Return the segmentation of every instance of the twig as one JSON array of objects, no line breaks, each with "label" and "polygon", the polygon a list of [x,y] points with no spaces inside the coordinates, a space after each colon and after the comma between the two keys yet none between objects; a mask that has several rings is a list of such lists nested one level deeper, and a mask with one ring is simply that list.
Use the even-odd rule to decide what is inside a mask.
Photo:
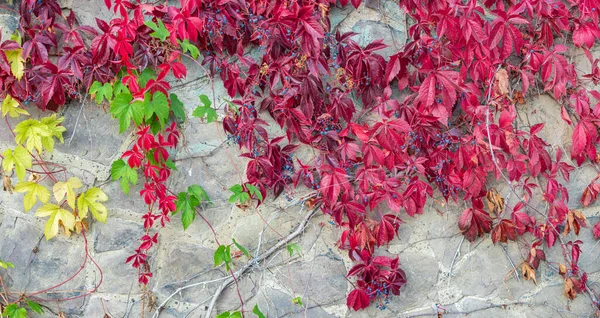
[{"label": "twig", "polygon": [[80,110],[77,117],[73,130],[73,132],[70,137],[69,139],[68,146],[70,147],[72,141],[74,137],[78,126],[78,122],[80,118],[83,111],[88,94],[87,91],[81,103],[81,105]]},{"label": "twig", "polygon": [[511,266],[512,266],[514,275],[518,282],[519,281],[520,283],[520,279],[515,266],[507,251],[507,246],[505,245],[501,245],[504,252]]},{"label": "twig", "polygon": [[456,251],[450,267],[449,272],[449,276],[453,275],[452,274],[452,270],[454,265],[457,258],[460,253],[460,250],[465,239],[465,237],[463,236]]},{"label": "twig", "polygon": [[206,317],[209,317],[216,303],[217,298],[224,289],[234,281],[234,276],[240,277],[242,275],[253,265],[267,258],[280,248],[299,235],[304,229],[307,223],[314,214],[315,214],[316,208],[307,213],[307,214],[294,232],[289,235],[264,253],[257,257],[249,261],[239,270],[229,276],[209,281],[205,281],[187,285],[179,288],[169,295],[157,308],[152,318],[157,318],[162,310],[168,302],[169,300],[182,291],[190,288],[198,286],[225,280],[219,287],[213,296],[207,311]]},{"label": "twig", "polygon": [[205,317],[209,317],[214,307],[219,296],[226,287],[234,281],[234,277],[236,276],[240,277],[242,275],[252,266],[257,263],[258,263],[267,258],[276,251],[282,247],[288,244],[288,242],[296,237],[301,234],[311,217],[315,214],[317,207],[316,207],[308,212],[302,221],[298,226],[295,231],[280,241],[274,246],[268,250],[260,256],[248,262],[239,270],[221,284],[215,293],[207,310]]}]

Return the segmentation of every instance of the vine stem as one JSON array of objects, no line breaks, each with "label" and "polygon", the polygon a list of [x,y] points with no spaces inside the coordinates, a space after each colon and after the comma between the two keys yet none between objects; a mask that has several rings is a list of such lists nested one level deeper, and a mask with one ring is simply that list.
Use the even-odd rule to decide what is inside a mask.
[{"label": "vine stem", "polygon": [[51,287],[38,291],[32,293],[27,297],[31,297],[39,294],[46,293],[63,285],[74,279],[85,267],[86,263],[88,259],[92,262],[99,271],[100,275],[100,279],[93,289],[89,291],[84,294],[68,298],[60,299],[57,301],[67,301],[85,297],[95,292],[99,288],[103,281],[103,274],[102,270],[95,260],[91,256],[89,253],[89,246],[85,230],[82,230],[82,235],[84,239],[84,243],[85,255],[84,260],[78,271],[71,276],[67,279],[60,283]]},{"label": "vine stem", "polygon": [[[268,258],[275,252],[287,244],[293,239],[300,235],[309,221],[315,214],[317,207],[310,210],[296,228],[296,230],[281,240],[274,246],[257,257],[249,261],[236,272],[231,271],[231,275],[220,285],[214,294],[208,307],[205,316],[209,318],[213,310],[220,295],[226,287],[239,278],[250,268],[254,265]],[[156,318],[159,316],[160,312],[165,306],[169,300],[177,294],[186,289],[199,285],[222,280],[223,279],[218,279],[212,281],[193,284],[185,286],[179,288],[166,298],[157,309],[153,317]]]}]

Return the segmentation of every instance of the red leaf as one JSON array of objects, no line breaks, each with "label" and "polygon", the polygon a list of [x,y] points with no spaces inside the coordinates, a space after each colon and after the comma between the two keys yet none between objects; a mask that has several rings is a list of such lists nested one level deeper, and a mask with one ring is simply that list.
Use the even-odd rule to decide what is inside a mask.
[{"label": "red leaf", "polygon": [[591,23],[586,23],[575,28],[573,32],[573,42],[575,45],[580,47],[584,45],[590,48],[594,45],[596,38],[600,38],[600,31],[597,26]]},{"label": "red leaf", "polygon": [[585,128],[581,121],[579,122],[575,128],[572,138],[572,142],[571,152],[572,156],[574,156],[578,155],[583,152],[584,148],[585,149],[588,142]]},{"label": "red leaf", "polygon": [[459,218],[459,227],[466,239],[470,241],[474,241],[478,237],[490,231],[492,226],[492,220],[488,213],[482,210],[475,208],[467,208]]},{"label": "red leaf", "polygon": [[563,105],[562,107],[561,114],[561,118],[567,123],[570,125],[572,124],[572,122],[565,107]]},{"label": "red leaf", "polygon": [[600,222],[599,222],[595,224],[593,228],[593,234],[595,239],[599,239],[600,237]]},{"label": "red leaf", "polygon": [[508,238],[509,239],[514,241],[516,238],[516,228],[512,221],[503,219],[495,226],[492,232],[492,240],[495,245],[498,242],[507,243]]},{"label": "red leaf", "polygon": [[366,308],[370,305],[370,299],[368,294],[362,289],[354,289],[347,297],[347,306],[352,309],[356,311]]},{"label": "red leaf", "polygon": [[419,96],[420,101],[424,103],[424,106],[429,106],[433,104],[435,99],[435,84],[436,86],[435,74],[432,73],[423,81],[419,90],[418,96]]},{"label": "red leaf", "polygon": [[360,5],[362,0],[351,0],[352,5],[356,8],[358,8]]},{"label": "red leaf", "polygon": [[345,187],[348,182],[346,173],[343,169],[337,168],[333,168],[328,172],[324,172],[320,184],[320,191],[329,202],[336,202],[341,191]]}]

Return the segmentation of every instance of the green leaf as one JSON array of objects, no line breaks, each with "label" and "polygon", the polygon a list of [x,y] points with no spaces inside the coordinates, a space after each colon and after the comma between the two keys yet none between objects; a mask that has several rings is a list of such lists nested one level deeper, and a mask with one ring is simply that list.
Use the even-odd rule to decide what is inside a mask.
[{"label": "green leaf", "polygon": [[176,205],[176,213],[181,211],[182,213],[181,217],[184,230],[186,230],[189,226],[195,219],[195,207],[199,205],[198,199],[194,196],[190,195],[186,192],[180,192],[177,198]]},{"label": "green leaf", "polygon": [[15,134],[15,139],[16,143],[21,144],[26,143],[27,150],[31,151],[35,148],[40,154],[43,149],[42,137],[51,137],[53,133],[48,126],[44,124],[37,120],[32,119],[28,119],[20,122],[14,129]]},{"label": "green leaf", "polygon": [[107,215],[107,208],[100,202],[106,202],[108,199],[108,197],[103,191],[96,187],[92,187],[87,191],[79,196],[77,200],[77,206],[80,218],[83,219],[87,217],[88,210],[91,211],[95,219],[103,223],[106,223]]},{"label": "green leaf", "polygon": [[27,300],[27,303],[30,308],[35,312],[38,314],[42,314],[44,311],[41,306],[37,303],[30,300]]},{"label": "green leaf", "polygon": [[[127,94],[131,95],[130,91],[129,90],[126,85],[125,85],[120,81],[116,81],[114,84],[113,92],[114,96],[118,95],[119,94]],[[118,78],[122,78],[122,75],[118,77]]]},{"label": "green leaf", "polygon": [[204,94],[200,95],[199,97],[202,103],[206,106],[210,107],[212,104],[212,103],[208,96]]},{"label": "green leaf", "polygon": [[255,305],[252,312],[259,318],[266,318],[265,316],[259,308],[258,305]]},{"label": "green leaf", "polygon": [[230,250],[230,246],[220,245],[214,254],[214,266],[216,267],[224,263],[226,267],[226,270],[229,271],[230,269],[231,257]]},{"label": "green leaf", "polygon": [[262,194],[258,188],[251,184],[246,184],[246,186],[250,193],[251,194],[255,197],[259,199],[259,201],[263,201],[263,197]]},{"label": "green leaf", "polygon": [[25,318],[27,317],[27,313],[25,308],[21,308],[16,304],[11,304],[7,306],[6,306],[3,312],[2,311],[2,316],[5,316],[11,318]]},{"label": "green leaf", "polygon": [[151,79],[156,79],[156,75],[154,70],[152,68],[148,67],[144,69],[139,76],[138,80],[141,88],[145,88],[147,84],[147,82]]},{"label": "green leaf", "polygon": [[171,109],[175,117],[181,121],[182,122],[186,121],[186,115],[183,104],[178,98],[175,94],[170,94],[171,105]]},{"label": "green leaf", "polygon": [[121,93],[116,95],[111,103],[110,108],[110,112],[115,118],[119,119],[120,133],[122,133],[128,129],[131,123],[131,119],[133,119],[136,125],[140,125],[142,123],[144,114],[144,105],[145,101],[136,101],[131,103],[132,99],[132,95],[129,93]]},{"label": "green leaf", "polygon": [[198,47],[190,43],[188,39],[183,40],[185,41],[181,41],[179,42],[183,51],[186,52],[191,53],[189,54],[193,57],[191,58],[197,59],[199,55],[199,51]]},{"label": "green leaf", "polygon": [[150,34],[151,36],[159,39],[162,41],[166,41],[167,37],[169,37],[170,33],[163,23],[161,19],[157,19],[158,25],[151,21],[147,21],[146,20],[145,25],[152,29],[153,31],[155,31]]},{"label": "green leaf", "polygon": [[18,145],[13,152],[11,149],[6,149],[2,154],[4,158],[2,162],[2,166],[5,172],[6,173],[10,172],[15,166],[16,169],[17,176],[20,181],[24,181],[26,174],[26,169],[32,168],[32,159],[30,154],[22,145]]},{"label": "green leaf", "polygon": [[64,209],[57,205],[48,203],[38,209],[35,214],[36,217],[44,217],[49,216],[44,229],[44,233],[47,240],[49,240],[58,234],[59,228],[59,221],[66,228],[72,231],[74,228],[76,220],[74,215],[68,210]]},{"label": "green leaf", "polygon": [[166,159],[165,164],[169,169],[177,171],[177,168],[175,164],[171,159],[172,158],[167,158],[167,161]]},{"label": "green leaf", "polygon": [[292,299],[292,303],[300,306],[303,306],[303,304],[302,300],[300,296],[299,296],[297,297],[296,297]]},{"label": "green leaf", "polygon": [[208,195],[204,189],[198,185],[192,185],[188,187],[188,192],[195,197],[200,202],[206,202],[212,204],[211,200],[209,199]]},{"label": "green leaf", "polygon": [[10,64],[11,73],[19,80],[23,77],[24,73],[25,65],[25,59],[22,55],[22,48],[12,50],[5,50],[4,52],[8,61]]},{"label": "green leaf", "polygon": [[12,98],[11,94],[7,94],[2,104],[2,115],[3,117],[7,115],[7,114],[11,117],[16,118],[20,116],[21,114],[26,115],[30,115],[24,108],[20,107],[20,105],[18,101]]},{"label": "green leaf", "polygon": [[225,312],[224,312],[216,316],[216,318],[241,318],[242,316],[240,312],[239,311],[231,312],[227,312],[229,311]]},{"label": "green leaf", "polygon": [[201,106],[197,106],[195,110],[193,111],[192,115],[195,117],[200,118],[204,120],[208,123],[210,123],[218,119],[218,116],[216,110],[211,107],[212,103],[209,98],[205,95],[204,94],[199,97],[203,105]]},{"label": "green leaf", "polygon": [[35,182],[20,182],[15,186],[14,191],[19,193],[23,192],[27,192],[24,197],[24,207],[26,213],[36,204],[38,199],[43,203],[47,203],[50,198],[50,192],[46,187]]},{"label": "green leaf", "polygon": [[232,194],[229,199],[229,203],[234,203],[239,201],[242,205],[243,204],[248,201],[250,197],[248,193],[244,191],[242,185],[238,184],[234,185],[229,190],[233,192],[233,196]]},{"label": "green leaf", "polygon": [[301,252],[301,248],[298,244],[292,243],[291,243],[287,245],[286,248],[290,254],[290,257],[293,256],[294,252],[295,252],[298,254],[302,253]]},{"label": "green leaf", "polygon": [[169,113],[170,112],[168,99],[164,93],[160,92],[155,92],[152,97],[151,101],[145,105],[145,115],[147,122],[151,119],[154,114],[160,119],[161,128],[165,128],[164,127],[168,121]]},{"label": "green leaf", "polygon": [[10,268],[14,268],[14,265],[10,262],[0,260],[0,267],[6,269]]},{"label": "green leaf", "polygon": [[113,87],[110,83],[105,83],[103,84],[97,81],[94,81],[90,87],[89,90],[90,95],[95,99],[96,104],[101,104],[105,98],[108,102],[112,99],[113,95]]},{"label": "green leaf", "polygon": [[120,185],[124,193],[128,195],[130,188],[130,183],[136,185],[138,180],[138,176],[137,171],[129,166],[122,158],[118,160],[114,161],[111,167],[111,177],[113,181],[120,179]]},{"label": "green leaf", "polygon": [[232,239],[232,240],[236,247],[241,251],[248,257],[250,257],[250,255],[246,248],[245,248],[241,245],[233,238]]},{"label": "green leaf", "polygon": [[75,203],[76,197],[74,189],[82,187],[82,184],[80,179],[76,177],[71,177],[65,182],[57,182],[53,187],[53,191],[56,202],[60,203],[60,202],[66,195],[68,204],[71,208],[75,208]]}]

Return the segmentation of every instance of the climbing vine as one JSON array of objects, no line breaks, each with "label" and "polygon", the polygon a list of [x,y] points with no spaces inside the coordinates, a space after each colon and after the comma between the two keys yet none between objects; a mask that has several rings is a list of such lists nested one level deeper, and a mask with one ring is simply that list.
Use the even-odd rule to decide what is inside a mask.
[{"label": "climbing vine", "polygon": [[[132,184],[143,183],[139,194],[149,209],[141,218],[145,229],[138,246],[126,262],[138,269],[138,282],[144,287],[153,275],[146,255],[159,240],[158,230],[179,213],[185,230],[195,219],[199,205],[211,203],[205,191],[197,184],[176,195],[165,183],[176,166],[168,152],[178,146],[181,135],[177,123],[188,120],[184,105],[171,90],[170,78],[182,79],[188,76],[186,63],[195,63],[214,80],[219,77],[231,100],[225,100],[222,124],[229,142],[238,146],[247,162],[244,183],[232,186],[230,202],[245,207],[262,204],[268,197],[293,196],[296,187],[306,187],[314,192],[309,204],[327,214],[341,230],[338,244],[355,264],[347,273],[354,287],[347,297],[347,306],[358,311],[374,303],[381,309],[408,283],[398,257],[383,256],[375,250],[390,243],[401,229],[403,213],[411,217],[423,213],[428,197],[440,196],[447,201],[464,202],[468,207],[459,213],[458,230],[471,242],[489,233],[494,244],[516,241],[529,255],[518,266],[523,277],[536,283],[536,272],[548,249],[560,244],[562,259],[556,260],[568,299],[587,292],[598,307],[596,293],[587,285],[587,275],[578,265],[582,242],[572,237],[589,225],[583,212],[569,208],[568,182],[575,165],[598,164],[600,93],[594,87],[600,80],[599,60],[590,51],[599,35],[597,1],[497,0],[434,1],[400,0],[398,8],[409,18],[408,42],[387,59],[378,53],[389,45],[378,39],[362,47],[352,38],[357,34],[332,31],[329,15],[333,6],[347,6],[349,1],[311,0],[282,1],[246,0],[181,0],[177,6],[125,0],[103,1],[116,15],[111,21],[96,20],[96,27],[79,25],[72,10],[65,15],[55,0],[22,0],[19,30],[0,45],[0,83],[3,88],[2,116],[29,116],[28,105],[51,111],[90,94],[98,105],[108,105],[110,114],[119,122],[119,133],[134,131],[135,141],[112,166],[111,176],[128,194]],[[25,119],[14,128],[16,147],[3,152],[5,188],[12,189],[9,173],[17,172],[16,192],[25,192],[24,211],[30,210],[38,200],[45,204],[35,214],[49,219],[44,233],[49,240],[60,229],[85,233],[87,211],[102,223],[106,220],[105,195],[98,187],[76,194],[82,183],[76,177],[58,182],[50,171],[43,174],[54,181],[53,193],[57,204],[49,203],[50,193],[35,176],[25,182],[27,174],[43,151],[52,151],[54,139],[62,141],[62,120],[53,115],[40,119]],[[560,104],[561,118],[574,129],[570,150],[552,145],[542,138],[544,123],[531,124],[520,121],[517,116],[528,97],[545,93]],[[215,266],[224,264],[237,284],[231,264],[231,245],[248,255],[246,249],[235,241],[228,245],[217,243]],[[210,123],[220,119],[208,92],[191,115]],[[588,75],[574,67],[570,45],[582,52],[592,65]],[[597,177],[585,190],[579,202],[585,207],[596,201],[600,188]],[[494,179],[505,184],[518,201],[512,205],[487,182]],[[284,132],[281,137],[268,134],[264,116],[271,116]],[[306,163],[293,156],[299,147],[311,148],[316,156]],[[378,1],[350,1],[355,8]],[[221,317],[236,317],[245,313],[224,312]],[[593,226],[594,236],[600,236],[600,225]],[[287,245],[291,255],[295,245]]]}]

